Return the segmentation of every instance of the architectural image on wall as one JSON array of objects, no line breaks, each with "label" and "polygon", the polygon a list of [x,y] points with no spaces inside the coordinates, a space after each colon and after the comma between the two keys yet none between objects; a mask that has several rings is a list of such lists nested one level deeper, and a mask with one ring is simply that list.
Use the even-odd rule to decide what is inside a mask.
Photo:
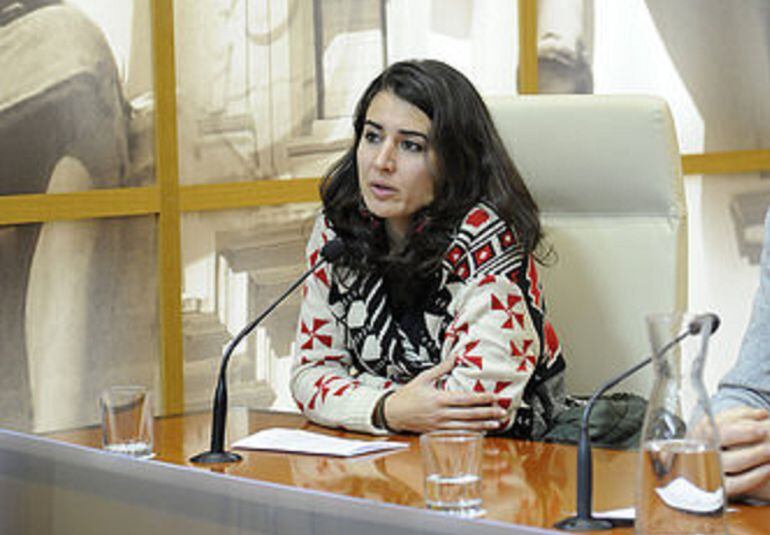
[{"label": "architectural image on wall", "polygon": [[[59,222],[0,227],[0,422],[10,428],[43,430],[94,421],[99,389],[116,379],[153,384],[157,354],[154,224],[150,217],[127,220]],[[147,185],[153,182],[149,0],[120,0],[107,4],[97,0],[54,1],[4,1],[0,2],[0,195],[63,193],[97,189]],[[130,325],[126,317],[138,320]]]},{"label": "architectural image on wall", "polygon": [[[539,0],[538,5],[538,41],[542,92],[581,93],[590,87],[597,94],[619,93],[656,94],[666,99],[674,116],[682,154],[765,149],[770,145],[770,4],[762,0],[738,0],[728,3],[717,0],[622,0]],[[748,321],[749,309],[746,305],[756,286],[758,254],[761,248],[764,216],[770,202],[770,184],[765,173],[757,172],[731,175],[685,176],[689,224],[689,305],[692,310],[713,310],[724,318],[721,334],[713,340],[713,351],[725,356],[707,369],[707,381],[712,388],[737,355],[737,345]],[[618,177],[618,187],[622,187],[622,177]]]},{"label": "architectural image on wall", "polygon": [[[428,57],[443,59],[466,73],[484,94],[515,92],[517,45],[516,3],[505,0],[478,2],[463,0],[413,2],[409,0],[216,0],[192,3],[180,0],[175,3],[181,184],[194,184],[320,176],[351,142],[351,114],[366,85],[387,65],[403,58]],[[187,214],[183,219],[185,378],[187,407],[203,407],[209,400],[222,345],[304,268],[304,245],[319,205],[292,205],[234,212]],[[288,371],[299,306],[299,295],[284,304],[233,359],[236,403],[295,410],[288,393]]]}]

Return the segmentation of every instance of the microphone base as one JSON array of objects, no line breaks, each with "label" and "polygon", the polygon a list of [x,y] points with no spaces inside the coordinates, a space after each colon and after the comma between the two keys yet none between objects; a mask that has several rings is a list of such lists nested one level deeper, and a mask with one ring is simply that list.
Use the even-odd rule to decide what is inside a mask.
[{"label": "microphone base", "polygon": [[190,458],[191,463],[206,464],[230,463],[242,461],[242,457],[236,453],[225,451],[216,452],[214,451],[208,451],[196,455]]},{"label": "microphone base", "polygon": [[572,516],[562,520],[553,525],[555,528],[567,531],[595,531],[612,529],[618,527],[633,527],[633,520],[624,518],[596,518],[592,517],[584,518],[580,518],[576,516]]}]

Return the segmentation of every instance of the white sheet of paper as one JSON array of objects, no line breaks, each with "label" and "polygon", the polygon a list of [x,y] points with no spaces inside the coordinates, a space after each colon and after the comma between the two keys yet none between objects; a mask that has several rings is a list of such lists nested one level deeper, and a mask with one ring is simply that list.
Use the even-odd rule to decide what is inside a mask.
[{"label": "white sheet of paper", "polygon": [[[671,507],[698,513],[712,513],[724,505],[724,500],[722,489],[712,492],[704,491],[694,485],[687,479],[680,477],[670,482],[667,486],[655,489],[658,494],[665,503]],[[628,507],[619,509],[594,512],[593,516],[599,518],[616,518],[635,519],[635,507]],[[726,512],[735,512],[734,508],[728,507]]]},{"label": "white sheet of paper", "polygon": [[382,451],[409,448],[408,444],[400,442],[355,440],[332,437],[327,435],[300,430],[281,428],[270,428],[258,432],[233,443],[232,448],[276,451],[320,455],[347,457]]},{"label": "white sheet of paper", "polygon": [[695,513],[711,513],[716,511],[724,506],[724,497],[722,487],[712,492],[706,491],[698,487],[683,477],[678,477],[664,487],[656,488],[655,491],[666,504],[671,507],[682,510]]},{"label": "white sheet of paper", "polygon": [[632,505],[632,507],[621,508],[617,509],[602,511],[594,512],[593,516],[597,518],[611,518],[620,519],[635,520],[635,509]]}]

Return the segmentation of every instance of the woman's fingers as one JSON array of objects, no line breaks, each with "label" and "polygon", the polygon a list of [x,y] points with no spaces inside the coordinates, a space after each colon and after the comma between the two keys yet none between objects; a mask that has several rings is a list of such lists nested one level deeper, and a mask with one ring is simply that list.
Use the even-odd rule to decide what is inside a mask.
[{"label": "woman's fingers", "polygon": [[454,404],[446,405],[438,414],[438,428],[445,429],[495,430],[499,428],[508,415],[506,411],[498,406],[486,402],[488,396],[478,394],[475,398],[464,396],[456,400]]},{"label": "woman's fingers", "polygon": [[436,426],[435,429],[448,430],[461,430],[484,431],[493,431],[499,429],[501,422],[498,420],[446,420],[448,421],[443,421]]},{"label": "woman's fingers", "polygon": [[453,407],[445,409],[445,418],[452,420],[501,420],[507,417],[507,412],[501,408],[496,406],[479,406],[481,407],[465,408],[461,408]]},{"label": "woman's fingers", "polygon": [[447,391],[438,393],[440,403],[446,407],[463,407],[486,406],[495,404],[498,400],[498,395],[488,392],[466,392]]},{"label": "woman's fingers", "polygon": [[450,358],[444,360],[435,366],[424,371],[417,375],[410,383],[429,384],[446,374],[451,372],[455,365],[454,359]]}]

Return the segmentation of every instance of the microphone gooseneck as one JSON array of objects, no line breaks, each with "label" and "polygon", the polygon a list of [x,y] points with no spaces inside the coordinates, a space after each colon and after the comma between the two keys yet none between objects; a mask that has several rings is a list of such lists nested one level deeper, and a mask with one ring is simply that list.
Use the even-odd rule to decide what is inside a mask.
[{"label": "microphone gooseneck", "polygon": [[[595,518],[592,514],[592,454],[589,430],[590,417],[594,404],[602,394],[652,362],[652,357],[648,357],[603,384],[595,391],[586,404],[582,416],[577,455],[576,515],[562,520],[553,526],[559,529],[570,531],[587,531],[611,529],[615,527],[627,527],[633,525],[633,520],[606,518]],[[706,323],[710,325],[710,334],[715,333],[721,323],[719,317],[711,312],[697,316],[685,330],[661,348],[655,356],[662,356],[688,336],[700,334]]]},{"label": "microphone gooseneck", "polygon": [[241,460],[241,456],[236,453],[223,450],[224,446],[228,401],[226,372],[228,364],[234,350],[245,337],[252,332],[261,321],[266,317],[296,289],[308,277],[325,264],[336,261],[345,251],[345,246],[341,239],[335,238],[324,245],[320,251],[320,259],[292,284],[258,316],[248,324],[230,341],[223,355],[219,371],[217,384],[214,395],[212,411],[212,425],[210,450],[196,455],[190,458],[190,462],[206,464],[236,462]]}]

